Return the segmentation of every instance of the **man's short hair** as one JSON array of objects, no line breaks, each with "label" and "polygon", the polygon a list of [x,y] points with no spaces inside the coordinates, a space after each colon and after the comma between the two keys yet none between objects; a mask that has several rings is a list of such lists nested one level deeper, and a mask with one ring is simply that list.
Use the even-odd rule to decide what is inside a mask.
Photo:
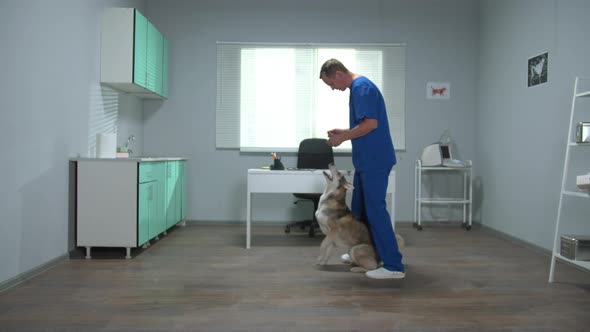
[{"label": "man's short hair", "polygon": [[320,72],[320,78],[322,77],[322,73],[328,77],[333,77],[336,71],[340,71],[344,73],[348,73],[348,70],[339,60],[335,59],[328,59],[322,66]]}]

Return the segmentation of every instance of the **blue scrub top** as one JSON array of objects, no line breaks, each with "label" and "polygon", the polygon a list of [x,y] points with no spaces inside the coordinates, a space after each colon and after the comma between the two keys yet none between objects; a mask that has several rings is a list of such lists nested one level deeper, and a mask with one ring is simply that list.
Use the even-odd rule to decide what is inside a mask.
[{"label": "blue scrub top", "polygon": [[364,118],[370,118],[378,120],[378,127],[369,133],[365,135],[352,140],[352,159],[355,170],[359,171],[391,169],[396,163],[396,156],[390,133],[388,119],[383,96],[375,84],[365,77],[362,76],[355,79],[350,86],[350,96],[349,105],[350,111],[349,120],[351,129],[355,127],[362,122]]}]

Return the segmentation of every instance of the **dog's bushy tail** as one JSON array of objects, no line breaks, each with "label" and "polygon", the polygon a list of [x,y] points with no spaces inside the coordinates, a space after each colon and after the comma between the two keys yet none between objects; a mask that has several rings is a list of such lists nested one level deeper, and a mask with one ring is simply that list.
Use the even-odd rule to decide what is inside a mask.
[{"label": "dog's bushy tail", "polygon": [[349,254],[354,263],[359,266],[351,269],[352,272],[363,272],[371,270],[378,268],[378,263],[376,260],[376,254],[373,246],[369,244],[359,244],[351,248]]},{"label": "dog's bushy tail", "polygon": [[403,249],[405,246],[405,242],[404,238],[400,235],[396,233],[396,238],[399,250]]}]

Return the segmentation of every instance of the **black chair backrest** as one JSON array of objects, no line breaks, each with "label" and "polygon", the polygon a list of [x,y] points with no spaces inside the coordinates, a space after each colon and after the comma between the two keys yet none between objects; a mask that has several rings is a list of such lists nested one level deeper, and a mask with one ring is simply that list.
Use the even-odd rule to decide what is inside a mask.
[{"label": "black chair backrest", "polygon": [[297,168],[326,169],[328,168],[329,164],[334,162],[333,150],[331,146],[328,145],[326,139],[316,138],[309,138],[311,139],[306,139],[300,142],[297,161]]}]

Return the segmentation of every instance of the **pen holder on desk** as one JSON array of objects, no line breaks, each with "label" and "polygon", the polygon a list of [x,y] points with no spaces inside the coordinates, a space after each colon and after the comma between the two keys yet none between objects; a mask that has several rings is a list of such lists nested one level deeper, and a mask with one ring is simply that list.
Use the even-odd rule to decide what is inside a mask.
[{"label": "pen holder on desk", "polygon": [[285,168],[281,161],[279,159],[275,159],[273,165],[270,165],[270,169],[273,170],[284,170]]}]

